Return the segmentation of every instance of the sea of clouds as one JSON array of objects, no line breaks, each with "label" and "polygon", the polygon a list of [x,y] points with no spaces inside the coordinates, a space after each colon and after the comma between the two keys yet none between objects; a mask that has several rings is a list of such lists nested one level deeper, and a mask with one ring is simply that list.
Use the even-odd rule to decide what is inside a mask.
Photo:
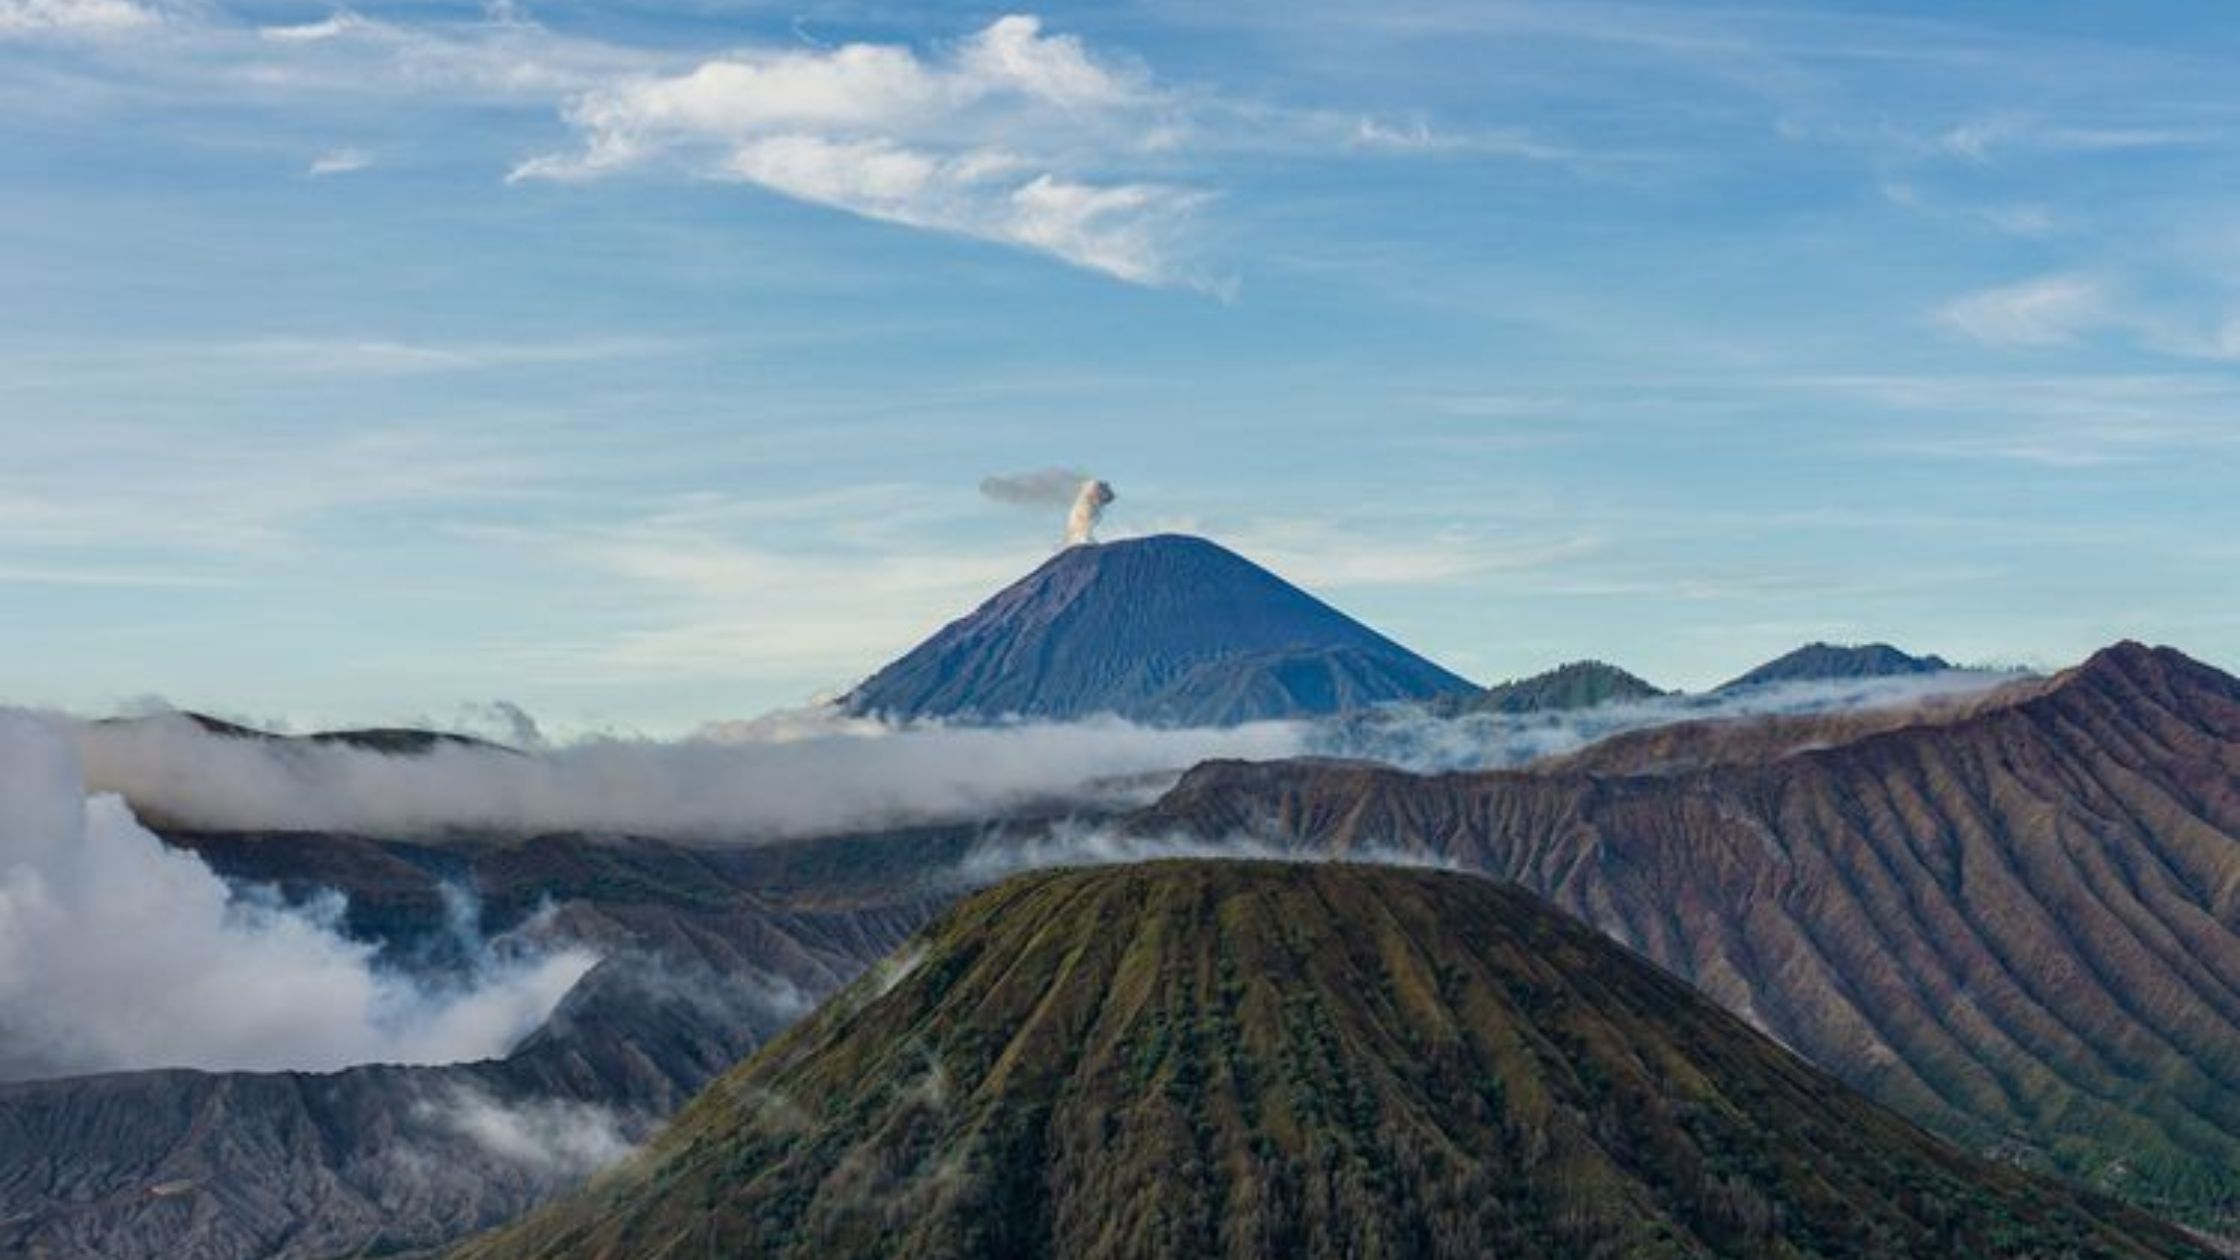
[{"label": "sea of clouds", "polygon": [[[1957,673],[1836,683],[1785,684],[1551,714],[1442,716],[1406,707],[1333,722],[1265,722],[1224,729],[1163,729],[1116,720],[893,727],[819,708],[708,728],[686,740],[599,738],[519,749],[457,742],[402,756],[342,744],[213,734],[182,714],[160,714],[114,723],[0,710],[0,1080],[139,1067],[322,1069],[363,1062],[438,1063],[500,1056],[534,1029],[597,960],[584,949],[532,944],[528,936],[470,942],[468,968],[436,979],[378,967],[373,946],[342,935],[339,897],[287,905],[266,890],[229,886],[195,855],[166,846],[148,826],[341,832],[422,839],[564,831],[637,834],[711,843],[755,843],[921,823],[990,819],[1031,809],[1098,817],[1150,800],[1188,766],[1213,758],[1352,757],[1428,772],[1512,767],[1630,730],[1678,722],[1914,704],[2010,681],[2011,675]],[[972,884],[1033,867],[1244,851],[1126,837],[1102,827],[1055,824],[1043,838],[981,848],[952,878]]]},{"label": "sea of clouds", "polygon": [[1442,716],[1406,706],[1337,721],[1269,721],[1228,728],[1166,729],[1109,718],[1072,722],[891,726],[823,707],[711,727],[679,740],[601,737],[523,750],[447,743],[420,755],[392,756],[341,744],[215,736],[180,714],[158,714],[130,722],[69,722],[92,789],[120,794],[145,816],[167,825],[214,830],[307,830],[432,839],[451,833],[614,832],[716,842],[768,841],[923,823],[966,821],[1073,802],[1110,810],[1144,802],[1189,766],[1208,760],[1329,756],[1375,760],[1420,773],[1506,768],[1580,748],[1613,734],[1672,723],[1917,703],[2011,681],[2014,675],[1957,672],[1909,677],[1776,685],[1547,714]]}]

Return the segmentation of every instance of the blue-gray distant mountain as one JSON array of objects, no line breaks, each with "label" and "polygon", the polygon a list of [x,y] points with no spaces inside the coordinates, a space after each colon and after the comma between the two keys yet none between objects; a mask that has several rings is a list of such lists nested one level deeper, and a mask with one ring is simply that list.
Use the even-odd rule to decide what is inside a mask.
[{"label": "blue-gray distant mountain", "polygon": [[1255,720],[1322,715],[1383,702],[1475,694],[1476,685],[1422,658],[1246,559],[1200,537],[1162,535],[1071,547],[866,681],[843,702],[851,712],[904,719],[990,720],[1011,717],[1071,719],[1106,713],[1159,725],[1231,725]]},{"label": "blue-gray distant mountain", "polygon": [[1441,711],[1452,713],[1495,713],[1518,714],[1582,710],[1612,703],[1642,701],[1666,695],[1664,691],[1622,668],[1600,661],[1587,660],[1568,663],[1537,675],[1498,684],[1472,696],[1442,703]]},{"label": "blue-gray distant mountain", "polygon": [[1850,646],[1815,642],[1768,662],[1718,687],[1721,691],[1770,683],[1836,680],[1927,674],[1951,671],[1958,667],[1936,655],[1914,656],[1888,644],[1878,643]]}]

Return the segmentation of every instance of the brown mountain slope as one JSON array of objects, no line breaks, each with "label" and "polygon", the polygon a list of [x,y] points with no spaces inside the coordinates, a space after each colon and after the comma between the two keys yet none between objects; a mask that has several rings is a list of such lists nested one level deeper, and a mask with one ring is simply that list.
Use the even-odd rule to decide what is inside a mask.
[{"label": "brown mountain slope", "polygon": [[914,943],[908,974],[868,980],[711,1088],[638,1160],[556,1208],[458,1253],[467,1260],[649,1260],[709,1256],[1241,1257],[2170,1256],[2203,1254],[2175,1231],[2137,1213],[1947,1147],[1796,1059],[1669,977],[1527,895],[1470,876],[1390,868],[1238,862],[1169,862],[1027,876],[970,899]]},{"label": "brown mountain slope", "polygon": [[1700,728],[1709,756],[1672,731],[1633,767],[1606,753],[1607,773],[1568,769],[1424,778],[1358,766],[1222,763],[1201,768],[1132,825],[1147,832],[1252,837],[1280,846],[1334,852],[1386,847],[1426,852],[1522,883],[1639,950],[1867,1094],[1971,1146],[2058,1169],[2176,1214],[2229,1228],[2240,1218],[2240,682],[2172,651],[2124,644],[2047,684],[2012,688],[2003,701],[1760,761],[1733,762],[1715,747],[1732,735]]}]

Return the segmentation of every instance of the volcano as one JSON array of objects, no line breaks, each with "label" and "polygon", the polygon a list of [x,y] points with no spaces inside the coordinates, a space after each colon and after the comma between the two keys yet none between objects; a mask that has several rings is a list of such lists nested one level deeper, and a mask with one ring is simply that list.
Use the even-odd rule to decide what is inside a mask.
[{"label": "volcano", "polygon": [[2208,1251],[2135,1210],[1957,1150],[1869,1103],[1630,953],[1523,893],[1471,876],[1403,868],[1251,862],[1164,862],[1024,876],[963,902],[899,957],[710,1087],[638,1158],[571,1199],[459,1252],[459,1260],[682,1260],[686,1257],[1839,1257],[2207,1257]]},{"label": "volcano", "polygon": [[842,702],[853,713],[897,719],[993,720],[1016,717],[1068,720],[1104,714],[1166,726],[1223,726],[1258,720],[1322,715],[1389,701],[1476,694],[1478,688],[1225,548],[1196,536],[1162,535],[1071,547],[866,681]]}]

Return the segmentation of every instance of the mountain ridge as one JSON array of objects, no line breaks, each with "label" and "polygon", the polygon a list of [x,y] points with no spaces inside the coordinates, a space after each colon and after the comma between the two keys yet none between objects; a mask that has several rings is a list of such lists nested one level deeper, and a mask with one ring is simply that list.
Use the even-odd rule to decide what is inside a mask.
[{"label": "mountain ridge", "polygon": [[1279,850],[1412,853],[1518,882],[1634,948],[1880,1101],[1964,1144],[2067,1174],[2220,1231],[2240,1225],[2240,683],[2173,650],[2124,642],[2053,678],[2011,685],[1975,704],[1930,710],[1916,722],[1882,720],[1769,755],[1723,756],[1729,723],[1672,729],[1628,758],[1426,778],[1368,765],[1206,763],[1128,825],[1138,834],[1198,840],[1240,836]]},{"label": "mountain ridge", "polygon": [[1478,694],[1440,703],[1439,709],[1447,713],[1494,712],[1516,714],[1577,710],[1609,703],[1652,699],[1669,694],[1619,666],[1592,659],[1569,662],[1540,673],[1495,684]]},{"label": "mountain ridge", "polygon": [[679,1260],[686,1256],[1478,1256],[2206,1256],[2206,1251],[2145,1215],[1958,1152],[1854,1095],[1654,968],[1525,894],[1475,877],[1419,869],[1232,861],[1170,861],[1021,876],[966,900],[915,940],[896,969],[867,979],[712,1086],[637,1160],[555,1207],[456,1251],[457,1260]]}]

